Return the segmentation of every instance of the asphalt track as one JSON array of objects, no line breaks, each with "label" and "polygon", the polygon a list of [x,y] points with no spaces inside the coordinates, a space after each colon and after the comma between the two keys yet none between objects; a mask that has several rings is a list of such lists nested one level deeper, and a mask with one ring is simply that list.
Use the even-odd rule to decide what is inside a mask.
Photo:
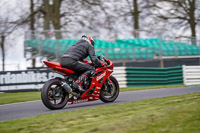
[{"label": "asphalt track", "polygon": [[35,101],[19,103],[8,104],[4,105],[0,105],[0,121],[4,121],[34,116],[44,114],[54,113],[70,111],[83,109],[85,108],[89,108],[103,106],[115,104],[120,104],[129,102],[142,100],[155,98],[171,96],[179,95],[196,92],[200,92],[200,86],[195,86],[197,87],[191,87],[175,88],[159,89],[145,90],[137,91],[121,92],[115,102],[111,103],[104,103],[99,100],[97,101],[83,103],[71,105],[66,105],[64,109],[54,111],[50,110],[49,110],[45,107],[44,106],[41,101]]}]

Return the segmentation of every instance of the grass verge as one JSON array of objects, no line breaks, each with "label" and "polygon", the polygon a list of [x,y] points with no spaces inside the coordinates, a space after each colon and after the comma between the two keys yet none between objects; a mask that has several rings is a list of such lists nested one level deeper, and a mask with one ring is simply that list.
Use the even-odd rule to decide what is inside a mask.
[{"label": "grass verge", "polygon": [[0,96],[0,105],[5,104],[13,103],[24,102],[29,101],[40,100],[41,98],[41,92],[37,91],[39,92],[25,92],[9,93],[1,93]]},{"label": "grass verge", "polygon": [[183,87],[187,87],[184,85],[164,85],[166,86],[162,85],[164,86],[156,86],[142,87],[131,87],[121,88],[120,90],[121,92],[130,91],[144,90],[153,89],[169,88],[174,88]]},{"label": "grass verge", "polygon": [[[41,100],[41,96],[40,98],[41,93],[39,92],[19,92],[17,93],[0,93],[0,105],[5,104],[15,103],[20,102],[32,101],[37,100]],[[166,86],[159,86],[143,87],[133,87],[121,88],[120,90],[121,92],[130,91],[143,90],[152,89],[169,88],[184,87],[184,85],[168,85]]]},{"label": "grass verge", "polygon": [[66,132],[75,133],[93,133],[91,132],[100,133],[131,133],[135,132],[140,133],[158,133],[162,132],[179,133],[199,133],[200,129],[200,105],[199,107],[200,99],[200,92],[196,93],[182,95],[162,98],[160,98],[140,101],[117,105],[111,105],[102,107],[66,112],[54,114],[49,114],[32,117],[21,119],[8,121],[4,122],[0,122],[0,131],[2,132],[11,133],[38,132],[47,133],[45,132],[52,133]]}]

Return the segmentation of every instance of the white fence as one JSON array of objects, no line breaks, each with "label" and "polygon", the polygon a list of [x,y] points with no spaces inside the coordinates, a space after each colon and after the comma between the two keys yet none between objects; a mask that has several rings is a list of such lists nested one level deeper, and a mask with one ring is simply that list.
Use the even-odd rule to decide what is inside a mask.
[{"label": "white fence", "polygon": [[184,85],[199,85],[200,83],[200,66],[185,66],[181,67],[183,68],[183,75],[184,81]]},{"label": "white fence", "polygon": [[126,74],[126,67],[116,67],[115,66],[114,71],[112,75],[118,80],[120,88],[122,88],[127,87]]}]

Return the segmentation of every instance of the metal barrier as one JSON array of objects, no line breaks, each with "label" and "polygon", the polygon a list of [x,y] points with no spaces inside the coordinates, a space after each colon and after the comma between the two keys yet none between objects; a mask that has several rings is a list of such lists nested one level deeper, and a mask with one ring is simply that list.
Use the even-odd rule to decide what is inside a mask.
[{"label": "metal barrier", "polygon": [[127,76],[127,86],[146,86],[163,85],[170,85],[183,84],[182,67],[180,66],[176,67],[164,68],[151,68],[133,67],[128,67],[126,68]]},{"label": "metal barrier", "polygon": [[127,77],[126,72],[126,67],[116,67],[115,66],[114,71],[112,75],[116,77],[115,78],[118,80],[120,88],[128,87],[127,86],[127,82],[126,75]]},{"label": "metal barrier", "polygon": [[[181,58],[196,58],[200,57],[200,47],[192,45],[189,45],[185,43],[181,43],[170,41],[166,41],[161,39],[153,44],[149,44],[147,40],[145,43],[145,41],[141,39],[142,44],[133,44],[137,42],[127,43],[123,43],[100,40],[96,40],[95,50],[97,54],[100,53],[104,54],[105,56],[106,57],[112,60],[117,61],[123,61],[128,62],[126,61],[145,60],[159,60],[163,61],[164,59]],[[49,60],[58,61],[60,60],[60,58],[69,47],[74,44],[77,40],[73,39],[52,39],[54,40],[48,39],[35,39],[31,40],[26,40],[24,46],[25,54],[24,56],[28,59],[32,59],[36,57],[47,57]],[[137,46],[137,45],[141,45],[142,46]],[[31,52],[31,56],[30,58],[30,54]]]},{"label": "metal barrier", "polygon": [[199,85],[200,83],[200,66],[183,66],[183,73],[184,81],[184,85]]},{"label": "metal barrier", "polygon": [[[140,86],[145,86],[166,85],[177,85],[181,84],[190,85],[196,85],[200,84],[200,66],[179,66],[175,67],[164,68],[132,67],[115,67],[114,69],[113,76],[118,80],[120,88],[128,87],[133,86],[133,87]],[[47,70],[28,70],[24,71],[14,71],[0,72],[0,92],[10,91],[25,90],[33,91],[34,90],[40,90],[45,81],[56,77],[61,75],[54,73]]]}]

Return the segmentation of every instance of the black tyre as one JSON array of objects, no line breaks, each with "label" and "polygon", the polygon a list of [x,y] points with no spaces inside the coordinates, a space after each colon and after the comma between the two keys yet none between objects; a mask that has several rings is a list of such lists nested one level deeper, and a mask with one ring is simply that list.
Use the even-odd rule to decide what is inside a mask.
[{"label": "black tyre", "polygon": [[41,98],[44,105],[49,109],[53,110],[57,109],[61,109],[66,105],[69,98],[69,94],[65,91],[63,87],[61,87],[61,80],[59,79],[52,79],[48,81],[44,84],[44,85],[41,91]]},{"label": "black tyre", "polygon": [[105,84],[103,85],[101,90],[100,93],[100,100],[106,103],[115,101],[119,94],[119,86],[118,82],[114,76],[110,76],[110,80],[111,80],[112,87]]}]

